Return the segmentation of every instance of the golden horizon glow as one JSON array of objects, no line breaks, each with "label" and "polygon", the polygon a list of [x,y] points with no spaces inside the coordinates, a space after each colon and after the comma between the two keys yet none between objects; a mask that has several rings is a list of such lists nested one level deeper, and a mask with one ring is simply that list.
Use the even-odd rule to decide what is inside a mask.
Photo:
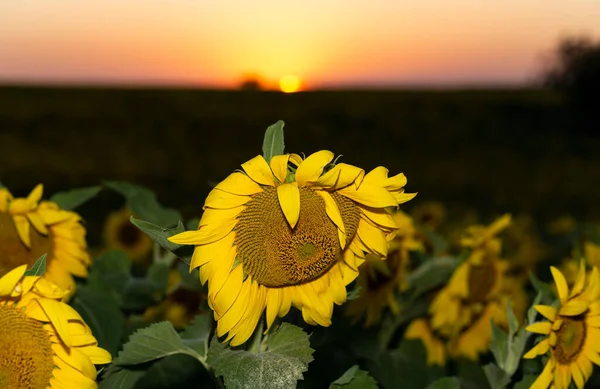
[{"label": "golden horizon glow", "polygon": [[292,93],[300,91],[302,84],[300,78],[294,75],[287,75],[280,78],[279,85],[281,91],[285,93]]},{"label": "golden horizon glow", "polygon": [[542,64],[541,55],[554,47],[560,36],[583,33],[600,37],[600,2],[593,0],[548,0],[542,3],[535,0],[508,0],[501,2],[483,2],[476,0],[455,0],[451,5],[445,0],[407,0],[400,2],[385,0],[333,0],[327,3],[316,0],[293,3],[272,0],[204,2],[181,0],[175,4],[157,0],[142,0],[90,2],[23,0],[18,2],[0,2],[0,48],[0,82],[37,81],[43,82],[190,85],[238,88],[240,74],[255,73],[270,87],[277,88],[281,75],[295,75],[303,81],[303,89],[347,85],[449,85],[469,83],[520,83],[529,81]]}]

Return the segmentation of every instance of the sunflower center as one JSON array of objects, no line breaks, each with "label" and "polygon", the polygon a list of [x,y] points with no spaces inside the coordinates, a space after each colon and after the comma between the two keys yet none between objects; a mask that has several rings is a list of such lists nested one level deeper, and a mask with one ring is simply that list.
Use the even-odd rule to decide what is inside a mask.
[{"label": "sunflower center", "polygon": [[[290,227],[280,206],[276,188],[269,187],[252,198],[246,205],[246,209],[238,215],[239,221],[235,228],[235,244],[238,249],[238,258],[243,264],[244,270],[260,284],[269,287],[280,287],[300,284],[318,278],[328,271],[342,256],[343,251],[339,242],[337,227],[327,216],[324,200],[315,192],[307,188],[299,188],[300,196],[300,211],[298,221],[294,229]],[[331,194],[339,209],[346,232],[346,238],[349,243],[356,233],[360,216],[360,210],[352,201],[340,195]]]},{"label": "sunflower center", "polygon": [[128,221],[122,223],[119,227],[117,236],[120,242],[126,247],[131,247],[136,245],[140,241],[141,232],[138,228]]},{"label": "sunflower center", "polygon": [[0,350],[0,389],[19,388],[44,389],[48,386],[53,373],[54,366],[53,359],[53,353],[50,340],[41,323],[10,306],[0,306]]},{"label": "sunflower center", "polygon": [[557,361],[562,364],[569,364],[577,357],[582,350],[586,337],[586,328],[583,315],[582,316],[574,317],[563,318],[564,321],[557,334],[557,340],[555,348],[555,353]]},{"label": "sunflower center", "polygon": [[496,281],[497,276],[496,268],[493,261],[487,260],[479,265],[471,265],[469,269],[468,285],[469,295],[467,299],[468,303],[473,304],[485,302]]},{"label": "sunflower center", "polygon": [[0,257],[0,277],[12,269],[21,265],[26,264],[30,267],[42,255],[46,253],[49,254],[48,258],[52,257],[51,253],[53,253],[52,232],[47,236],[42,235],[32,226],[30,226],[31,249],[27,248],[20,239],[12,218],[9,214],[4,213],[0,213],[0,246],[2,249],[2,254]]}]

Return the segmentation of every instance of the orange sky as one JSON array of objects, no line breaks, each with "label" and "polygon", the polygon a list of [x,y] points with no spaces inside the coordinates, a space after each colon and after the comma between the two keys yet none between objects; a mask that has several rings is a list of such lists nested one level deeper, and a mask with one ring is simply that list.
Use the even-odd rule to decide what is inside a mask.
[{"label": "orange sky", "polygon": [[138,83],[222,86],[235,87],[243,74],[256,73],[271,83],[287,74],[300,75],[309,87],[334,86],[448,85],[486,83],[521,83],[530,80],[540,66],[541,54],[551,49],[559,37],[569,34],[585,33],[596,37],[600,36],[600,0],[310,0],[296,1],[274,0],[88,0],[20,0],[0,2],[0,82]]}]

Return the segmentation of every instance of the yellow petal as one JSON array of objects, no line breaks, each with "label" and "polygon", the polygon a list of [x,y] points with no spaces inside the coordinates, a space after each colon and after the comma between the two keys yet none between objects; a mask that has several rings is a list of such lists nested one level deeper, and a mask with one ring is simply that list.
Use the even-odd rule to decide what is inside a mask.
[{"label": "yellow petal", "polygon": [[21,241],[27,248],[31,248],[30,229],[30,224],[26,217],[21,215],[13,215],[13,221],[17,230],[19,237]]},{"label": "yellow petal", "polygon": [[288,183],[277,186],[277,192],[280,206],[291,228],[295,228],[299,218],[300,206],[300,193],[297,184],[294,182]]},{"label": "yellow petal", "polygon": [[530,389],[548,389],[553,380],[554,376],[554,365],[553,360],[549,358],[541,374],[537,378],[531,386]]},{"label": "yellow petal", "polygon": [[201,226],[197,231],[186,231],[170,237],[168,238],[172,243],[184,245],[203,245],[215,242],[222,239],[230,233],[237,223],[237,219],[226,221],[221,224],[214,224]]},{"label": "yellow petal", "polygon": [[300,188],[308,185],[308,184],[318,180],[325,166],[333,160],[334,154],[327,150],[322,150],[308,156],[298,167],[295,174],[295,180]]},{"label": "yellow petal", "polygon": [[584,312],[588,309],[589,305],[587,301],[570,300],[564,305],[559,309],[559,314],[563,316],[576,316]]},{"label": "yellow petal", "polygon": [[393,191],[391,192],[397,202],[397,204],[402,204],[413,199],[419,193],[409,193],[397,192]]},{"label": "yellow petal", "polygon": [[568,285],[566,280],[562,273],[555,267],[551,265],[550,269],[556,285],[559,299],[563,304],[567,302],[569,292],[568,289]]},{"label": "yellow petal", "polygon": [[351,185],[342,189],[337,191],[337,193],[341,194],[350,199],[360,204],[377,208],[396,207],[398,204],[395,197],[388,191],[382,187],[379,186],[369,185],[364,182],[358,189]]},{"label": "yellow petal", "polygon": [[312,186],[315,186],[333,190],[337,190],[352,184],[360,177],[364,176],[364,170],[355,166],[343,163],[339,163],[321,176],[314,182]]},{"label": "yellow petal", "polygon": [[263,156],[259,155],[241,165],[244,170],[251,179],[260,184],[270,186],[275,186],[275,183],[273,179],[273,174],[269,166]]},{"label": "yellow petal", "polygon": [[289,289],[283,288],[285,289],[281,289],[281,303],[278,314],[279,317],[284,317],[289,311],[291,307],[291,298],[289,295]]},{"label": "yellow petal", "polygon": [[335,201],[328,192],[318,190],[320,191],[315,192],[324,200],[326,212],[329,218],[338,228],[343,233],[344,239],[344,243],[340,242],[343,250],[345,247],[345,228],[341,214],[337,205]]},{"label": "yellow petal", "polygon": [[370,220],[374,223],[386,228],[391,229],[398,229],[398,226],[394,219],[386,209],[372,208],[363,206],[361,210],[364,215]]},{"label": "yellow petal", "polygon": [[213,305],[215,313],[215,319],[217,320],[223,316],[231,307],[238,297],[242,288],[243,278],[243,265],[239,265],[234,268],[218,293],[214,296],[213,301],[214,301]]},{"label": "yellow petal", "polygon": [[585,384],[583,375],[578,366],[577,363],[571,363],[570,365],[570,369],[572,373],[572,377],[575,384],[578,389],[583,389],[584,385]]},{"label": "yellow petal", "polygon": [[378,166],[366,174],[362,182],[368,185],[383,186],[385,185],[388,178],[388,174],[389,170],[382,166]]},{"label": "yellow petal", "polygon": [[232,270],[237,253],[237,247],[232,245],[226,253],[216,260],[210,262],[211,274],[208,291],[209,296],[214,296],[220,291]]},{"label": "yellow petal", "polygon": [[280,310],[282,301],[282,288],[271,288],[267,290],[266,315],[266,321],[267,327],[264,333],[266,334],[270,329],[272,325]]},{"label": "yellow petal", "polygon": [[112,357],[109,352],[99,347],[95,346],[89,347],[83,347],[79,350],[86,355],[90,359],[92,363],[96,365],[105,364],[111,363]]},{"label": "yellow petal", "polygon": [[543,316],[547,319],[553,322],[556,318],[557,310],[554,308],[550,306],[544,305],[535,305],[534,308]]},{"label": "yellow petal", "polygon": [[190,266],[190,271],[195,268],[199,267],[212,260],[223,253],[228,251],[231,246],[232,246],[235,239],[235,233],[232,232],[221,240],[205,245],[199,245],[195,247]]},{"label": "yellow petal", "polygon": [[220,209],[206,208],[202,214],[202,216],[197,228],[198,230],[202,226],[210,224],[218,224],[222,223],[226,220],[233,220],[247,207],[243,206],[238,207],[227,209]]},{"label": "yellow petal", "polygon": [[533,333],[542,334],[549,334],[551,330],[552,324],[549,322],[544,322],[537,322],[530,325],[526,327],[526,330]]},{"label": "yellow petal", "polygon": [[402,188],[407,184],[407,180],[406,176],[402,173],[400,173],[392,177],[387,178],[384,182],[384,187],[389,190],[398,190]]},{"label": "yellow petal", "polygon": [[283,155],[279,155],[272,157],[270,163],[270,167],[273,173],[280,183],[282,184],[286,182],[286,178],[288,174],[288,163],[290,159],[290,154]]},{"label": "yellow petal", "polygon": [[26,216],[30,223],[32,224],[36,231],[43,235],[47,235],[48,234],[48,230],[42,219],[38,213],[34,212],[31,212],[26,214]]},{"label": "yellow petal", "polygon": [[0,296],[11,296],[12,293],[17,285],[22,279],[27,268],[26,264],[17,267],[13,269],[4,275],[0,279]]},{"label": "yellow petal", "polygon": [[218,184],[215,188],[223,191],[229,193],[237,195],[243,195],[247,196],[262,192],[263,190],[257,183],[245,174],[241,172],[235,172],[230,174],[227,178]]},{"label": "yellow petal", "polygon": [[46,298],[41,298],[36,300],[40,305],[60,338],[66,346],[71,347],[72,345],[68,328],[67,316],[64,310],[70,306],[68,306],[62,302]]},{"label": "yellow petal", "polygon": [[41,200],[43,193],[43,184],[38,184],[30,193],[27,198],[28,202],[33,203],[31,204],[36,204]]},{"label": "yellow petal", "polygon": [[549,348],[549,343],[547,339],[544,339],[537,344],[523,356],[523,358],[528,359],[532,359],[540,355],[546,354],[548,352]]},{"label": "yellow petal", "polygon": [[230,331],[243,317],[249,302],[252,297],[250,294],[252,287],[251,277],[248,277],[242,284],[238,297],[229,309],[217,322],[217,335],[220,337]]},{"label": "yellow petal", "polygon": [[204,208],[225,209],[236,208],[245,204],[252,199],[250,196],[244,196],[236,195],[214,188],[208,195],[205,201]]},{"label": "yellow petal", "polygon": [[359,221],[357,233],[359,240],[367,246],[372,253],[378,254],[382,257],[386,257],[388,249],[388,243],[384,235],[381,230],[373,226],[362,218]]}]

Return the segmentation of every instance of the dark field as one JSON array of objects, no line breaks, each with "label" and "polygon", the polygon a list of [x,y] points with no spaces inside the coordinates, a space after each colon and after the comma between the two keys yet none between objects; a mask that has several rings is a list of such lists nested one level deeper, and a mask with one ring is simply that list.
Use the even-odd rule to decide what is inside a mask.
[{"label": "dark field", "polygon": [[408,178],[407,191],[418,191],[419,195],[405,209],[427,200],[441,200],[451,211],[472,208],[484,216],[506,212],[528,212],[542,221],[567,213],[584,220],[600,218],[597,185],[600,180],[600,139],[577,134],[561,99],[549,92],[538,90],[458,91],[403,91],[311,92],[288,95],[272,92],[181,90],[145,90],[0,88],[0,180],[16,194],[25,194],[38,182],[44,182],[47,195],[60,190],[97,184],[106,179],[126,180],[147,186],[156,192],[162,203],[181,209],[186,217],[198,215],[211,183],[223,179],[243,162],[260,153],[265,128],[280,119],[285,121],[286,151],[308,154],[324,148],[343,155],[342,161],[370,169],[378,165],[389,167],[391,173],[404,172]]}]

